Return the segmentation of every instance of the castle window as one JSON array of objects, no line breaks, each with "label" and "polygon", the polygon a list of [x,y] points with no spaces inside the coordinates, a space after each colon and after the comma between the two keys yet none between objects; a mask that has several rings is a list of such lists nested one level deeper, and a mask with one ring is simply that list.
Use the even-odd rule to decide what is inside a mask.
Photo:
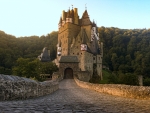
[{"label": "castle window", "polygon": [[76,54],[79,55],[79,53]]},{"label": "castle window", "polygon": [[74,53],[73,52],[73,54],[74,54]]},{"label": "castle window", "polygon": [[95,60],[95,57],[93,57],[93,60]]},{"label": "castle window", "polygon": [[82,56],[82,53],[81,54]]}]

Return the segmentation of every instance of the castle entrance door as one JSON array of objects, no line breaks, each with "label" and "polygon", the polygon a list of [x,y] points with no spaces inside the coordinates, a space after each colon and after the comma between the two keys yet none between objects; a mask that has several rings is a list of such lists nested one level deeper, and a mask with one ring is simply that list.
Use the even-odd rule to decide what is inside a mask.
[{"label": "castle entrance door", "polygon": [[64,72],[64,79],[73,79],[73,70],[70,68],[66,68]]}]

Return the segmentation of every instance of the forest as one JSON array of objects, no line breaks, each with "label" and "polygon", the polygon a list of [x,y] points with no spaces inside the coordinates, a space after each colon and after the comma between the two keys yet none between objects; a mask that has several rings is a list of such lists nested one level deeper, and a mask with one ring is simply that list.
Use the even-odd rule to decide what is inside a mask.
[{"label": "forest", "polygon": [[[5,32],[1,31],[0,32],[0,74],[13,75],[21,76],[31,78],[38,80],[41,80],[41,78],[39,78],[39,74],[41,73],[45,73],[45,74],[49,73],[53,73],[50,71],[54,71],[58,70],[54,64],[50,63],[49,64],[45,63],[41,63],[37,58],[41,53],[44,47],[46,47],[50,50],[51,54],[51,59],[53,60],[56,56],[56,51],[57,37],[58,33],[54,31],[49,34],[48,33],[45,37],[44,35],[40,37],[38,36],[22,37],[18,37],[18,38],[12,35],[6,34]],[[50,70],[46,69],[49,65],[49,69]],[[42,69],[41,67],[42,65]],[[39,69],[40,67],[40,71]]]},{"label": "forest", "polygon": [[[98,27],[99,36],[104,45],[104,49],[103,64],[104,65],[109,68],[109,71],[113,74],[110,78],[110,82],[113,83],[117,83],[132,84],[132,83],[127,83],[122,79],[127,79],[126,81],[129,82],[133,82],[131,81],[135,79],[129,79],[139,76],[143,76],[144,80],[144,85],[150,85],[150,33],[150,29],[121,29],[113,27],[105,27],[101,26],[103,27]],[[12,35],[10,35],[2,31],[0,31],[0,73],[3,74],[15,74],[15,69],[17,66],[21,58],[25,60],[30,58],[34,60],[38,57],[37,56],[41,54],[43,48],[46,47],[51,50],[51,59],[54,59],[56,56],[56,48],[58,32],[54,31],[50,33],[45,36],[40,36],[16,37]],[[136,84],[136,79],[133,83],[134,84]]]}]

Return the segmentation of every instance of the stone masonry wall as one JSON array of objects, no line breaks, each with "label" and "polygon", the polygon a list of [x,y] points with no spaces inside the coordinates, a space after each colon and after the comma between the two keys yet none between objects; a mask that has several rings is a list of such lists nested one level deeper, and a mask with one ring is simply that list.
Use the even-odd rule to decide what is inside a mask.
[{"label": "stone masonry wall", "polygon": [[59,87],[57,82],[47,81],[43,82],[39,82],[26,78],[10,75],[1,75],[0,73],[0,101],[5,100],[23,99],[25,99],[35,97],[43,96],[51,93],[57,90],[58,88]]},{"label": "stone masonry wall", "polygon": [[150,99],[150,87],[138,86],[123,85],[115,84],[94,84],[86,82],[81,81],[76,78],[74,78],[78,86],[79,85],[81,87],[86,88],[97,91],[97,92],[110,94],[112,95],[125,97],[129,98],[144,99]]},{"label": "stone masonry wall", "polygon": [[90,73],[87,71],[79,71],[78,74],[78,79],[82,81],[89,82],[89,81],[91,77],[90,78]]}]

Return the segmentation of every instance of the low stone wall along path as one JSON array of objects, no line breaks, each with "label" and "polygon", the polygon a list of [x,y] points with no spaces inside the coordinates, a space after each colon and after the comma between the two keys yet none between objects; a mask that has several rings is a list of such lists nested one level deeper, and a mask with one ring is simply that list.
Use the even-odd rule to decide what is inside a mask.
[{"label": "low stone wall along path", "polygon": [[1,101],[0,104],[0,113],[149,113],[150,111],[150,101],[148,100],[144,100],[132,99],[114,96],[101,93],[87,89],[82,88],[76,85],[75,81],[72,79],[65,79],[59,83],[59,90],[49,95],[32,99],[14,101]]}]

